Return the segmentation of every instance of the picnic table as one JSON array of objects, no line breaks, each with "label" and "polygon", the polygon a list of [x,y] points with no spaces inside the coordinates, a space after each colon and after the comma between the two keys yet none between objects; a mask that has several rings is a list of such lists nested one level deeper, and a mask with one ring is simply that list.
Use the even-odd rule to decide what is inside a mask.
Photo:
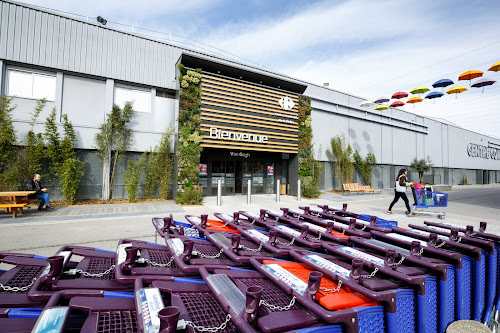
[{"label": "picnic table", "polygon": [[[5,192],[0,192],[0,209],[5,209],[5,212],[13,212],[13,218],[17,217],[17,213],[23,214],[23,210],[29,201],[31,201],[34,199],[28,199],[27,197],[28,195],[36,193],[36,191],[9,191]],[[8,198],[10,199],[3,199]]]}]

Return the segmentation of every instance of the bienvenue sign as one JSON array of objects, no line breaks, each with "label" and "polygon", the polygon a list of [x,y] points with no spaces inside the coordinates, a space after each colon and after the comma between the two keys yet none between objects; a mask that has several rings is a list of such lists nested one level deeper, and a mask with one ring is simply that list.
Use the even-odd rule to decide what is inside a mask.
[{"label": "bienvenue sign", "polygon": [[233,141],[253,142],[258,143],[268,143],[268,137],[264,135],[253,134],[243,133],[224,131],[217,128],[210,127],[210,139],[230,140]]},{"label": "bienvenue sign", "polygon": [[500,149],[499,149],[492,147],[488,147],[476,144],[470,143],[469,143],[467,147],[467,152],[470,157],[484,158],[485,159],[500,160]]}]

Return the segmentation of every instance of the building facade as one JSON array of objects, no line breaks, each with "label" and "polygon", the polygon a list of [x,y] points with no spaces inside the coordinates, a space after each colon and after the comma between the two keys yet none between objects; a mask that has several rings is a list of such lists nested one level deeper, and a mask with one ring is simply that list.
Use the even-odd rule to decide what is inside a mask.
[{"label": "building facade", "polygon": [[[246,193],[247,180],[252,180],[252,193],[274,193],[278,179],[288,187],[288,193],[296,194],[298,175],[298,138],[297,107],[299,95],[311,96],[313,136],[317,157],[324,165],[321,184],[323,190],[339,187],[325,153],[332,137],[343,134],[347,140],[363,157],[370,152],[376,155],[377,164],[372,183],[377,188],[391,187],[398,169],[408,165],[413,158],[430,158],[435,168],[427,177],[434,183],[459,184],[465,174],[470,184],[500,182],[500,140],[394,108],[382,112],[358,107],[362,100],[358,97],[305,82],[280,74],[260,69],[230,60],[179,47],[156,39],[113,29],[20,3],[0,0],[0,91],[2,95],[15,96],[13,116],[20,145],[30,127],[31,115],[37,99],[45,97],[48,101],[34,128],[43,132],[44,121],[52,108],[56,108],[59,121],[64,113],[74,125],[78,140],[79,156],[87,162],[79,194],[81,198],[101,198],[102,188],[109,185],[106,173],[95,153],[94,137],[114,103],[120,105],[129,100],[134,100],[134,113],[132,121],[133,139],[129,159],[157,145],[163,132],[170,128],[176,132],[179,112],[179,87],[177,65],[181,63],[190,68],[202,68],[202,102],[201,123],[203,151],[200,162],[200,181],[205,195],[215,195],[217,180],[222,180],[224,194]],[[122,160],[113,192],[116,197],[125,197],[122,174],[126,164]]]}]

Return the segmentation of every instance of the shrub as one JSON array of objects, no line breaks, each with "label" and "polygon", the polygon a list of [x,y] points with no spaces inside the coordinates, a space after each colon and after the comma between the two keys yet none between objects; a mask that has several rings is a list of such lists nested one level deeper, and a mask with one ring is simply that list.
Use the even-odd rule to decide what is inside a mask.
[{"label": "shrub", "polygon": [[370,153],[368,153],[365,160],[362,159],[357,150],[356,150],[354,154],[354,163],[357,168],[363,177],[366,185],[371,185],[371,179],[373,171],[376,165],[376,159],[374,154]]},{"label": "shrub", "polygon": [[128,198],[129,202],[136,202],[139,195],[139,188],[141,173],[145,163],[148,156],[148,152],[144,152],[139,160],[135,163],[130,160],[127,161],[127,169],[124,173],[124,181],[127,193],[128,193]]},{"label": "shrub", "polygon": [[176,203],[181,204],[191,205],[195,205],[202,204],[203,200],[202,195],[202,190],[201,186],[197,185],[193,185],[188,187],[189,186],[184,187],[183,191],[179,191],[176,199]]}]

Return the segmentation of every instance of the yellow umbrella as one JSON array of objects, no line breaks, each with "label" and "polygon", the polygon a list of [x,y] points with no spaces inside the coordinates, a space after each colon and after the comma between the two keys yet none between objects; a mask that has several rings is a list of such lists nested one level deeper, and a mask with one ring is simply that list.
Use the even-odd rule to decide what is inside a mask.
[{"label": "yellow umbrella", "polygon": [[382,104],[383,105],[379,105],[376,109],[375,107],[375,110],[384,110],[389,109],[389,106]]},{"label": "yellow umbrella", "polygon": [[[456,94],[463,92],[467,90],[468,89],[462,86],[455,86],[453,87],[452,87],[445,92],[448,94]],[[457,94],[456,96],[457,99]]]},{"label": "yellow umbrella", "polygon": [[430,89],[424,86],[419,86],[415,88],[410,91],[411,94],[421,94],[426,92],[430,90]]},{"label": "yellow umbrella", "polygon": [[500,71],[500,61],[496,63],[488,69],[488,71],[492,71],[496,72]]}]

